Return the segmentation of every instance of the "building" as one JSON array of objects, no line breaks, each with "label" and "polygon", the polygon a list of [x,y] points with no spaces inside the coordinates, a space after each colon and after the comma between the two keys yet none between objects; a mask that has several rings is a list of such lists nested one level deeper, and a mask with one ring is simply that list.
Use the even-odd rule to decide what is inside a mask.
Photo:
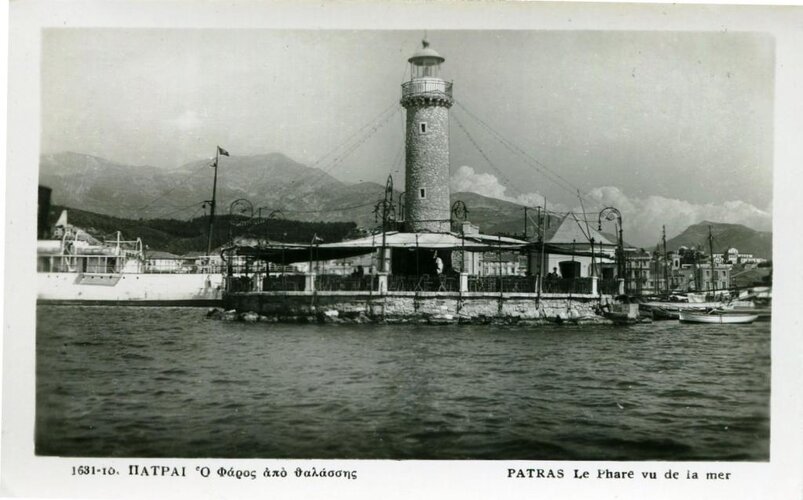
[{"label": "building", "polygon": [[664,281],[662,277],[659,262],[650,252],[641,249],[626,254],[625,278],[627,287],[626,289],[628,293],[637,295],[658,293],[662,288]]},{"label": "building", "polygon": [[568,279],[595,276],[608,280],[616,279],[615,266],[615,259],[617,244],[612,242],[596,229],[579,221],[573,214],[569,214],[541,230],[541,237],[531,242],[529,254],[530,262],[530,272],[535,275],[557,272],[560,277]]},{"label": "building", "polygon": [[711,264],[699,264],[696,270],[698,277],[696,291],[706,291],[725,290],[730,288],[730,281],[731,265],[714,265],[712,270]]},{"label": "building", "polygon": [[731,266],[728,264],[715,264],[713,278],[712,280],[711,266],[709,262],[697,263],[688,263],[684,264],[678,262],[677,266],[673,265],[670,269],[668,274],[670,291],[681,292],[718,290],[724,290],[731,287]]},{"label": "building", "polygon": [[757,264],[761,263],[766,262],[766,259],[754,257],[754,255],[749,253],[741,253],[735,248],[730,248],[727,253],[727,262],[731,264]]}]

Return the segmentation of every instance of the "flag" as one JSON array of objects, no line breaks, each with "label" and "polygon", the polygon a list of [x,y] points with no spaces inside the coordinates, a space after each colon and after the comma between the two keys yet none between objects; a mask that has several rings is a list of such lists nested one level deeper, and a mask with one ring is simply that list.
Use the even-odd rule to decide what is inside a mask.
[{"label": "flag", "polygon": [[221,155],[226,156],[230,156],[229,152],[222,148],[223,147],[218,146],[218,154]]}]

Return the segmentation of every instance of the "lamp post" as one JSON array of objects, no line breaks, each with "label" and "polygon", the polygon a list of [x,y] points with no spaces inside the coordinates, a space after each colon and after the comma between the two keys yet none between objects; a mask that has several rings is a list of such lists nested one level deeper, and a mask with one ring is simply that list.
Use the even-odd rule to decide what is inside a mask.
[{"label": "lamp post", "polygon": [[465,253],[465,221],[467,220],[468,208],[462,200],[456,200],[452,206],[451,210],[454,218],[460,221],[461,225],[461,268],[462,272],[466,272]]},{"label": "lamp post", "polygon": [[[617,271],[618,277],[626,280],[626,274],[624,256],[622,216],[620,211],[614,207],[606,207],[599,212],[598,221],[598,230],[601,231],[602,218],[604,218],[609,221],[617,220],[618,226],[618,241],[616,253]],[[628,289],[626,285],[624,289]]]},{"label": "lamp post", "polygon": [[[270,212],[266,219],[265,228],[265,243],[267,248],[270,248],[269,237],[268,231],[270,227],[269,225],[269,221],[280,219],[284,221],[285,217],[282,211],[277,209]],[[281,273],[283,277],[284,271],[284,243],[287,238],[283,238],[282,244],[282,268]],[[269,271],[270,264],[268,262],[267,266]],[[283,234],[286,236],[286,233]]]},{"label": "lamp post", "polygon": [[395,220],[395,206],[393,200],[393,181],[390,174],[387,179],[384,194],[384,198],[377,203],[374,209],[375,219],[381,217],[382,223],[382,239],[380,257],[379,272],[387,272],[386,257],[386,233],[388,229],[388,223]]}]

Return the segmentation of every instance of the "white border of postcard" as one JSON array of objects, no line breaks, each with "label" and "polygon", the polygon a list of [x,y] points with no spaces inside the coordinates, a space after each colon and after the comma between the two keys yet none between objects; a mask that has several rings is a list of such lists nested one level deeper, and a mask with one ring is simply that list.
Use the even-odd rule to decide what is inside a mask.
[{"label": "white border of postcard", "polygon": [[[803,498],[803,415],[800,386],[803,372],[803,328],[801,324],[801,241],[795,218],[801,211],[797,172],[803,167],[803,9],[799,7],[709,5],[498,2],[430,3],[396,2],[307,2],[95,1],[16,0],[10,3],[9,84],[7,145],[2,420],[2,495],[49,498],[421,498],[729,498]],[[772,34],[776,41],[774,209],[774,311],[772,337],[771,460],[763,463],[701,462],[397,461],[82,459],[37,457],[33,453],[35,338],[35,261],[36,192],[39,156],[39,84],[40,28],[96,26],[187,28],[436,29],[705,30],[758,31]],[[185,468],[188,477],[70,476],[72,466],[113,466],[124,471],[132,464]],[[659,480],[572,480],[574,469],[591,471],[605,467],[658,473]],[[264,471],[265,467],[287,469],[288,480],[199,477],[201,467]],[[358,470],[358,480],[296,479],[292,474],[296,467]],[[507,477],[510,469],[564,469],[564,479]],[[685,480],[686,471],[731,473],[729,480]],[[667,472],[677,472],[680,479],[666,479]]]}]

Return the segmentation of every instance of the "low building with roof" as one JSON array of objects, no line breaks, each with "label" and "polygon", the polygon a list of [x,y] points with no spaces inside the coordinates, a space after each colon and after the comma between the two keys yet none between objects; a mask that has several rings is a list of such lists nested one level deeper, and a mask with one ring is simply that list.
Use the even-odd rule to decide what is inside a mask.
[{"label": "low building with roof", "polygon": [[564,216],[543,229],[543,233],[530,242],[529,248],[530,272],[536,275],[545,275],[556,272],[559,278],[576,278],[596,276],[604,280],[613,280],[617,278],[615,271],[615,260],[617,244],[596,229],[580,221],[575,215],[570,213]]}]

